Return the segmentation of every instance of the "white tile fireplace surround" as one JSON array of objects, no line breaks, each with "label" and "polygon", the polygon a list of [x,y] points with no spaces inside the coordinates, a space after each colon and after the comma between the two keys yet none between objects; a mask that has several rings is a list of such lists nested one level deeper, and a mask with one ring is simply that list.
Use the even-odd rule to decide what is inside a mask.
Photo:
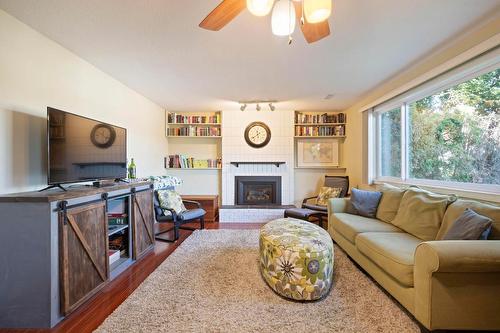
[{"label": "white tile fireplace surround", "polygon": [[[223,165],[222,174],[222,206],[235,206],[235,176],[281,176],[281,193],[282,205],[292,205],[294,200],[294,150],[293,133],[294,111],[276,111],[272,112],[268,110],[256,111],[247,109],[243,112],[239,111],[224,111],[222,118],[222,129],[223,133],[222,146]],[[229,209],[221,208],[219,215],[220,222],[266,222],[275,218],[283,216],[283,209],[249,208]],[[265,122],[271,130],[271,141],[266,147],[258,149],[250,147],[244,140],[244,133],[246,126],[255,121]],[[286,162],[279,166],[271,164],[260,164],[257,162]],[[237,167],[230,162],[253,162],[258,164],[241,164]]]}]

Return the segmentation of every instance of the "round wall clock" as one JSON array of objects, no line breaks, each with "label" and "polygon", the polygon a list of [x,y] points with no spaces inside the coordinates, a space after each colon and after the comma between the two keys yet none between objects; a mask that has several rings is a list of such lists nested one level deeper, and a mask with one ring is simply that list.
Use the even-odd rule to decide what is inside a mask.
[{"label": "round wall clock", "polygon": [[92,130],[90,137],[91,141],[96,147],[103,148],[108,148],[113,145],[116,138],[116,133],[113,127],[109,125],[105,124],[97,124]]},{"label": "round wall clock", "polygon": [[265,146],[270,142],[271,136],[271,132],[269,128],[265,123],[261,122],[254,122],[249,124],[246,129],[244,135],[246,141],[249,146],[256,148],[261,148]]}]

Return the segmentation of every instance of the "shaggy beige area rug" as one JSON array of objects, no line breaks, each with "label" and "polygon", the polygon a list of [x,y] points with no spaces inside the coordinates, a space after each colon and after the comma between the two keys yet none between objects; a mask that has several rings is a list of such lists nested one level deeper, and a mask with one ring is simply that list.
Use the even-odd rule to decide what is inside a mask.
[{"label": "shaggy beige area rug", "polygon": [[420,332],[416,323],[388,296],[369,278],[354,265],[340,248],[335,247],[335,264],[333,286],[327,297],[317,302],[305,303],[289,301],[280,297],[270,289],[260,275],[258,261],[258,230],[206,230],[195,232],[140,285],[134,293],[109,316],[96,332],[322,332]]}]

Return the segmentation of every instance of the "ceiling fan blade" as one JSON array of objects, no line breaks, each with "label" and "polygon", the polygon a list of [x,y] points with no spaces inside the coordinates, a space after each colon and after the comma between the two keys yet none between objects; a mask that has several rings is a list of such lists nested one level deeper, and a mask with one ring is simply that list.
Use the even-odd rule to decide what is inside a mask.
[{"label": "ceiling fan blade", "polygon": [[246,7],[246,0],[223,0],[199,25],[199,27],[209,30],[218,31],[226,25],[243,11]]},{"label": "ceiling fan blade", "polygon": [[[330,35],[330,29],[329,25],[328,20],[318,23],[313,24],[309,23],[304,18],[304,23],[299,25],[301,25],[301,29],[305,38],[308,43],[313,43],[322,39]],[[301,22],[302,18],[302,2],[294,2],[296,15],[298,21]]]}]

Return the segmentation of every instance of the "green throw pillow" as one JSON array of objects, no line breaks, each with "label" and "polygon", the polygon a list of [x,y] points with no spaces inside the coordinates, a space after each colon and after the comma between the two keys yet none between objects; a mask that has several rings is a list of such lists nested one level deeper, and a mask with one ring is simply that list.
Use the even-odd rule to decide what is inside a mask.
[{"label": "green throw pillow", "polygon": [[176,192],[172,190],[157,190],[158,198],[160,205],[160,207],[164,209],[164,215],[169,216],[171,211],[166,210],[166,208],[174,210],[177,214],[179,214],[187,210],[183,203],[180,195]]},{"label": "green throw pillow", "polygon": [[455,196],[435,194],[421,189],[413,188],[409,188],[404,194],[401,200],[400,206],[396,216],[391,223],[416,237],[425,241],[435,240],[443,219],[447,206],[451,203],[456,200]]},{"label": "green throw pillow", "polygon": [[319,194],[318,195],[316,200],[316,204],[320,206],[325,206],[328,204],[328,200],[332,198],[338,198],[342,192],[342,188],[330,187],[322,187]]},{"label": "green throw pillow", "polygon": [[401,201],[406,190],[387,184],[382,184],[376,187],[382,193],[382,197],[379,204],[376,216],[376,218],[382,221],[389,223],[393,221],[397,214]]}]

